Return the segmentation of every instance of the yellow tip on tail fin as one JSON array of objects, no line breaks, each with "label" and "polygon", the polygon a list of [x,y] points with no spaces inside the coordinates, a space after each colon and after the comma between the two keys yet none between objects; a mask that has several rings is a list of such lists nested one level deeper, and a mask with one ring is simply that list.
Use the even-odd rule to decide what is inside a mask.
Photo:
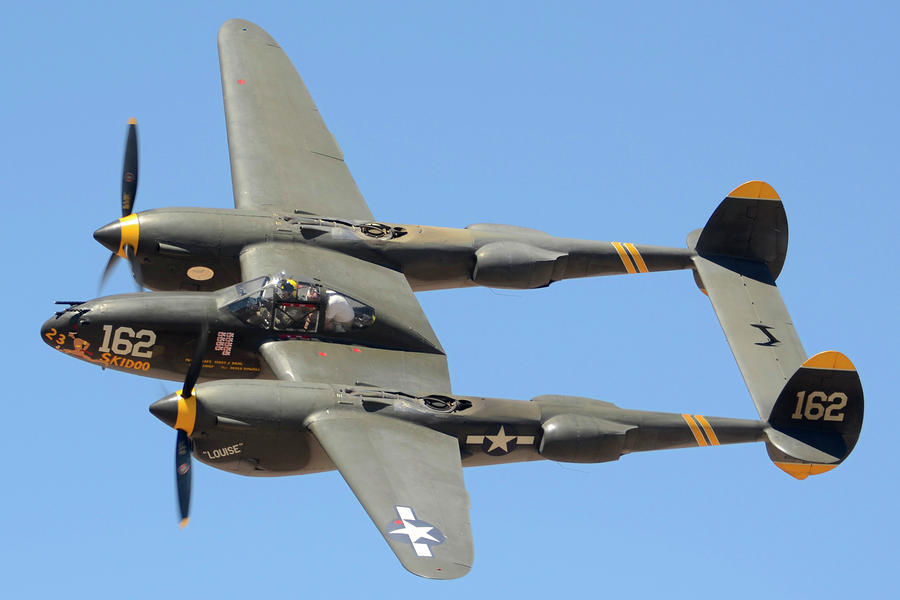
[{"label": "yellow tip on tail fin", "polygon": [[803,480],[811,475],[815,475],[827,472],[833,469],[837,465],[829,465],[808,463],[773,462],[776,466],[798,480]]},{"label": "yellow tip on tail fin", "polygon": [[754,180],[745,183],[732,190],[727,197],[738,198],[762,199],[775,200],[780,200],[779,196],[771,185],[763,181]]}]

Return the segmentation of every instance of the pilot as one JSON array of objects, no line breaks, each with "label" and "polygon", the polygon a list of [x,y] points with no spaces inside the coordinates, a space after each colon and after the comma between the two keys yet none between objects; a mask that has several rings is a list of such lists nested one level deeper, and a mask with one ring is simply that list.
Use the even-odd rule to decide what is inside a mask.
[{"label": "pilot", "polygon": [[355,313],[348,300],[344,297],[335,293],[328,293],[325,311],[325,329],[330,331],[339,332],[346,332],[351,330]]}]

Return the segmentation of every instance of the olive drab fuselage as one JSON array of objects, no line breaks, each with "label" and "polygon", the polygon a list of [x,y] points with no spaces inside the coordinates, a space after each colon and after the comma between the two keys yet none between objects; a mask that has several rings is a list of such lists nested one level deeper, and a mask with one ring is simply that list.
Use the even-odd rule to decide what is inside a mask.
[{"label": "olive drab fuselage", "polygon": [[165,292],[117,295],[70,305],[44,324],[41,331],[44,341],[59,351],[102,367],[150,377],[177,380],[184,378],[204,327],[209,329],[201,371],[203,379],[238,378],[274,378],[257,351],[267,341],[298,339],[323,340],[352,345],[359,344],[400,349],[419,348],[416,342],[394,331],[389,318],[377,320],[375,309],[333,289],[300,276],[281,273],[232,286],[215,292]]}]

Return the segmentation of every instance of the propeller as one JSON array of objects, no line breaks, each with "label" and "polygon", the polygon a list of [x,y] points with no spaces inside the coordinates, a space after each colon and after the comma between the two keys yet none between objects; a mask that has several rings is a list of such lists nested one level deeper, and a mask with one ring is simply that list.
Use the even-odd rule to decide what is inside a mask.
[{"label": "propeller", "polygon": [[[138,153],[136,119],[130,118],[128,126],[123,169],[121,193],[121,209],[123,218],[132,215],[138,184]],[[120,247],[122,234],[121,222],[116,222],[100,229],[94,234],[95,238],[109,247]],[[130,244],[124,244],[124,250],[126,258],[131,265],[133,274],[138,286],[138,291],[143,291],[143,280],[139,262],[134,259],[135,248]],[[99,287],[101,291],[120,256],[114,249],[101,276]]]},{"label": "propeller", "polygon": [[197,415],[197,399],[194,393],[194,389],[202,368],[202,363],[208,340],[210,328],[208,322],[204,322],[201,326],[199,338],[181,390],[174,395],[164,397],[150,406],[150,412],[165,423],[174,428],[177,432],[175,452],[176,485],[181,528],[185,527],[189,519],[192,474],[191,461],[193,447],[191,439],[195,427]]},{"label": "propeller", "polygon": [[[180,527],[184,528],[188,524],[190,503],[192,474],[191,467],[192,444],[189,435],[193,432],[193,418],[183,427],[179,427],[180,423],[176,420],[176,429],[177,433],[175,458],[177,491],[180,516]],[[205,352],[209,334],[209,328],[207,323],[203,323],[197,345],[182,388],[178,393],[182,401],[193,406],[187,410],[195,414],[196,410],[196,398],[193,392],[201,370],[203,356]]]}]

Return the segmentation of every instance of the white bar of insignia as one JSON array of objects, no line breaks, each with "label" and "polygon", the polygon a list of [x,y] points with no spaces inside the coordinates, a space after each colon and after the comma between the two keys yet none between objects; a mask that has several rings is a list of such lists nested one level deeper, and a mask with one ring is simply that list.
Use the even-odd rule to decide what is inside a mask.
[{"label": "white bar of insignia", "polygon": [[405,521],[408,520],[415,520],[415,516],[411,508],[403,506],[397,506],[396,508],[397,512],[401,519]]},{"label": "white bar of insignia", "polygon": [[428,545],[421,543],[413,543],[412,545],[418,557],[432,557],[432,554]]},{"label": "white bar of insignia", "polygon": [[517,444],[522,445],[534,445],[534,436],[518,436]]},{"label": "white bar of insignia", "polygon": [[468,435],[466,442],[468,444],[482,444],[484,440],[484,435]]}]

